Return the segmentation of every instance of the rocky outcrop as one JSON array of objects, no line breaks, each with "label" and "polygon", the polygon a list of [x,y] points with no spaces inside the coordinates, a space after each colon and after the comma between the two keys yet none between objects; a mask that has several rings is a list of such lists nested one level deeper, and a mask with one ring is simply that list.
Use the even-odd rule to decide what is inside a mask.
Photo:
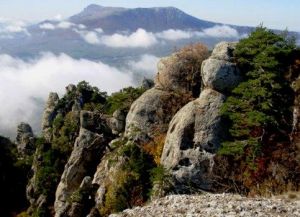
[{"label": "rocky outcrop", "polygon": [[42,130],[44,138],[49,142],[50,140],[51,142],[52,134],[51,130],[52,124],[52,123],[57,114],[56,107],[59,101],[59,98],[57,93],[50,93],[45,107],[42,119]]},{"label": "rocky outcrop", "polygon": [[[206,56],[206,48],[202,47],[196,48],[191,48],[191,51],[181,51],[167,57],[161,59],[158,64],[158,71],[154,82],[155,86],[146,92],[132,104],[126,119],[126,124],[125,135],[129,137],[136,137],[137,134],[140,139],[144,140],[148,137],[152,138],[154,134],[160,133],[164,133],[167,131],[167,127],[171,119],[178,110],[195,96],[198,97],[201,87],[200,68],[197,70],[195,63],[189,60],[197,57],[195,53],[199,54],[200,53],[204,56]],[[203,62],[200,57],[198,61]]]},{"label": "rocky outcrop", "polygon": [[175,113],[186,103],[188,99],[181,99],[182,95],[176,95],[175,93],[157,89],[153,88],[146,92],[132,104],[130,109],[127,115],[126,121],[126,125],[125,134],[126,136],[135,140],[140,140],[144,141],[148,139],[153,137],[156,133],[161,132],[166,132],[168,124]]},{"label": "rocky outcrop", "polygon": [[21,155],[29,155],[34,153],[35,149],[34,144],[35,140],[33,132],[31,126],[28,124],[23,122],[19,124],[17,128],[17,132],[16,143],[18,151]]},{"label": "rocky outcrop", "polygon": [[299,198],[294,199],[260,198],[248,198],[233,194],[204,194],[200,195],[171,195],[154,201],[143,207],[136,207],[132,209],[128,209],[118,214],[113,214],[109,217],[125,217],[148,216],[162,217],[167,216],[171,216],[182,217],[186,216],[209,217],[232,217],[236,216],[251,217],[255,216],[274,217],[274,216],[287,217],[291,216],[296,217],[300,217],[300,212],[299,208],[300,202]]},{"label": "rocky outcrop", "polygon": [[154,81],[150,79],[145,78],[142,80],[142,84],[141,87],[145,89],[149,89],[153,87],[154,87]]},{"label": "rocky outcrop", "polygon": [[[191,102],[185,106],[175,115],[170,124],[163,152],[161,159],[161,163],[169,170],[171,170],[177,182],[183,185],[189,183],[190,185],[205,189],[209,189],[210,187],[209,178],[205,177],[209,174],[209,169],[213,163],[213,153],[219,148],[221,141],[224,136],[224,130],[221,124],[220,112],[220,108],[225,99],[224,95],[211,89],[205,89],[201,94],[199,98]],[[177,191],[183,191],[185,190],[177,188]]]},{"label": "rocky outcrop", "polygon": [[105,120],[101,119],[97,114],[90,112],[82,111],[80,115],[80,132],[75,142],[73,150],[67,164],[65,165],[65,169],[62,175],[61,180],[57,188],[56,192],[55,209],[56,217],[62,216],[66,216],[70,208],[71,208],[70,199],[72,195],[80,186],[84,178],[84,177],[93,175],[99,162],[104,154],[107,144],[108,137],[104,134],[106,130],[106,124]]},{"label": "rocky outcrop", "polygon": [[206,47],[197,43],[196,45],[192,46],[188,46],[175,53],[168,57],[163,58],[159,61],[158,66],[158,70],[157,74],[155,78],[155,88],[161,89],[169,91],[173,91],[183,93],[191,93],[193,97],[198,97],[200,92],[201,85],[201,81],[200,68],[202,61],[207,58],[208,52]]},{"label": "rocky outcrop", "polygon": [[170,171],[174,179],[175,188],[177,192],[193,192],[199,189],[211,190],[212,178],[210,178],[213,166],[213,160],[214,154],[220,146],[222,140],[226,135],[226,127],[224,127],[221,118],[220,109],[226,97],[223,93],[237,85],[240,78],[238,71],[234,63],[229,62],[232,58],[233,44],[229,43],[220,43],[215,47],[212,57],[202,63],[202,77],[204,89],[201,93],[199,98],[184,106],[174,117],[170,123],[162,155],[161,160],[161,164]]},{"label": "rocky outcrop", "polygon": [[207,88],[211,88],[221,92],[225,92],[230,90],[234,88],[241,80],[240,72],[235,63],[231,62],[235,43],[222,42],[215,47],[212,54],[210,58],[204,61],[203,60],[201,73],[204,86]]},{"label": "rocky outcrop", "polygon": [[123,132],[124,132],[125,128],[126,120],[126,112],[122,110],[117,110],[113,113],[113,117],[110,120],[110,126],[112,130],[113,134],[117,135]]}]

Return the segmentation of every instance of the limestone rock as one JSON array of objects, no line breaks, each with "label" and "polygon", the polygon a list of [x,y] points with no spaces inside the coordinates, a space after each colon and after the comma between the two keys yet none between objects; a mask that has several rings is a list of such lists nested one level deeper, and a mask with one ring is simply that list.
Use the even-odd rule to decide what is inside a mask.
[{"label": "limestone rock", "polygon": [[63,216],[65,215],[70,207],[68,200],[74,191],[78,189],[83,180],[85,176],[89,176],[93,175],[100,160],[103,155],[106,148],[107,142],[102,133],[100,135],[101,129],[98,129],[98,133],[88,130],[93,127],[94,130],[98,128],[99,125],[95,125],[97,121],[95,120],[102,121],[95,118],[96,115],[91,112],[82,111],[80,120],[81,126],[79,135],[76,140],[74,146],[73,150],[67,164],[65,165],[65,169],[62,175],[61,180],[56,191],[56,195],[55,206],[56,217]]},{"label": "limestone rock", "polygon": [[150,88],[154,87],[154,81],[150,79],[144,78],[142,82],[142,87],[145,89],[152,89]]},{"label": "limestone rock", "polygon": [[126,120],[126,124],[125,135],[130,138],[137,138],[143,140],[147,140],[147,137],[152,137],[155,133],[160,132],[167,132],[168,124],[173,116],[182,106],[188,102],[189,98],[182,95],[176,95],[175,93],[157,89],[153,88],[148,90],[139,98],[132,104],[127,116]]},{"label": "limestone rock", "polygon": [[52,133],[50,129],[53,121],[56,116],[57,112],[55,108],[59,100],[58,94],[56,93],[50,93],[44,110],[42,121],[42,130],[44,138],[48,141],[50,141],[52,136]]},{"label": "limestone rock", "polygon": [[224,135],[220,115],[220,108],[225,99],[224,95],[211,89],[205,89],[201,94],[199,98],[189,103],[180,110],[174,117],[170,123],[161,159],[161,162],[163,166],[170,170],[176,181],[179,185],[183,185],[194,184],[200,188],[209,189],[209,180],[206,179],[209,174],[209,171],[212,163],[213,153],[217,150],[220,145],[221,140]]},{"label": "limestone rock", "polygon": [[72,84],[69,84],[66,88],[66,94],[69,94],[75,92],[77,88],[76,89],[76,85]]},{"label": "limestone rock", "polygon": [[195,87],[200,91],[201,83],[200,72],[195,72],[191,70],[188,70],[186,66],[186,61],[182,60],[176,53],[172,55],[161,59],[158,64],[158,70],[157,74],[155,78],[155,88],[170,91],[174,91],[186,93],[190,92],[192,95]]},{"label": "limestone rock", "polygon": [[217,45],[213,51],[212,55],[208,60],[203,61],[201,70],[201,74],[204,86],[210,88],[214,89],[221,92],[228,91],[232,89],[238,85],[241,80],[241,76],[236,64],[232,62],[233,55],[234,45],[233,43],[226,43],[222,42]]},{"label": "limestone rock", "polygon": [[113,114],[113,116],[110,120],[110,126],[112,130],[113,134],[118,135],[120,133],[124,132],[125,128],[126,120],[126,113],[124,111],[120,110],[116,110]]},{"label": "limestone rock", "polygon": [[35,140],[33,132],[31,126],[28,124],[23,122],[18,125],[17,130],[16,144],[18,149],[18,152],[25,155],[28,154],[32,154],[34,151],[34,140]]},{"label": "limestone rock", "polygon": [[143,207],[135,207],[131,209],[124,210],[123,212],[116,214],[112,214],[108,217],[133,217],[148,216],[163,217],[170,216],[183,217],[187,216],[202,217],[237,217],[235,216],[251,217],[255,216],[260,217],[272,217],[276,216],[285,217],[300,217],[300,211],[299,207],[300,203],[300,200],[285,200],[272,198],[254,197],[245,197],[235,194],[209,194],[196,195],[169,195],[151,202]]},{"label": "limestone rock", "polygon": [[236,42],[221,42],[216,45],[215,46],[212,53],[210,58],[227,61],[231,62],[233,59],[233,53],[237,44]]}]

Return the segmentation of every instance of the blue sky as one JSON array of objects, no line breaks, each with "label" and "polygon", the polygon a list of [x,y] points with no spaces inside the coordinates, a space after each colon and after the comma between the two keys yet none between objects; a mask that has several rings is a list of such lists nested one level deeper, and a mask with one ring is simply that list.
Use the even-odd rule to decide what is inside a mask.
[{"label": "blue sky", "polygon": [[199,18],[214,21],[233,24],[256,26],[261,23],[271,28],[286,29],[300,31],[300,15],[299,11],[300,7],[300,1],[298,0],[240,0],[125,0],[51,0],[0,0],[0,18],[21,19],[39,21],[56,16],[58,13],[66,17],[75,14],[91,3],[99,4],[105,6],[139,7],[172,6],[177,7],[182,10]]}]

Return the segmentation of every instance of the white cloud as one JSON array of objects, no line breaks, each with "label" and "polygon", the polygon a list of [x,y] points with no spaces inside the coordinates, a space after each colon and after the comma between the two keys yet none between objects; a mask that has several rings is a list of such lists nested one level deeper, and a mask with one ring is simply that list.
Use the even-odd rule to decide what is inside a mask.
[{"label": "white cloud", "polygon": [[60,14],[56,14],[58,15],[54,16],[53,20],[55,21],[59,21],[63,20],[63,16]]},{"label": "white cloud", "polygon": [[118,33],[110,35],[103,35],[103,30],[100,28],[95,29],[92,31],[85,31],[74,29],[77,33],[79,33],[84,40],[88,43],[92,44],[103,45],[110,47],[117,48],[147,48],[154,45],[158,43],[163,43],[166,41],[174,41],[193,38],[211,37],[212,38],[239,38],[244,37],[239,34],[237,30],[229,26],[223,25],[216,25],[216,26],[198,31],[187,31],[175,29],[170,29],[160,32],[156,33],[148,32],[143,29],[138,29],[137,31],[130,34],[126,33]]},{"label": "white cloud", "polygon": [[224,38],[239,38],[240,36],[237,30],[229,26],[225,25],[216,25],[216,26],[209,28],[202,30],[204,31],[198,32],[196,34],[197,36],[204,37]]},{"label": "white cloud", "polygon": [[73,27],[77,28],[76,27],[80,29],[82,29],[87,28],[84,25],[80,24],[79,25],[66,21],[63,21],[59,22],[53,22],[49,23],[51,22],[44,23],[40,25],[39,26],[40,29],[50,30],[61,29],[68,29],[72,27]]},{"label": "white cloud", "polygon": [[187,39],[193,37],[193,32],[180,30],[174,29],[169,29],[156,34],[157,37],[167,40],[171,40],[174,41],[182,39]]},{"label": "white cloud", "polygon": [[69,29],[71,27],[75,25],[76,24],[70,23],[72,22],[63,21],[57,24],[57,28],[65,29]]},{"label": "white cloud", "polygon": [[53,30],[57,27],[56,26],[50,23],[44,23],[40,25],[39,24],[39,28],[47,30]]},{"label": "white cloud", "polygon": [[98,36],[95,32],[90,31],[88,32],[83,32],[82,35],[83,38],[87,43],[92,44],[100,44],[100,40]]},{"label": "white cloud", "polygon": [[137,31],[132,33],[133,34],[127,35],[118,34],[108,35],[102,36],[100,41],[105,45],[110,47],[121,48],[133,48],[142,47],[146,48],[151,46],[157,43],[157,39],[153,33],[145,31],[144,29],[138,29]]},{"label": "white cloud", "polygon": [[153,55],[147,54],[143,54],[138,61],[130,61],[128,64],[129,67],[133,70],[141,74],[143,74],[150,77],[153,77],[157,71],[157,64],[160,59],[160,58]]},{"label": "white cloud", "polygon": [[[30,35],[28,31],[27,30],[27,23],[23,21],[8,20],[2,19],[0,21],[0,34],[6,34],[6,35],[17,33],[23,33],[29,36]],[[13,37],[11,35],[9,36]]]},{"label": "white cloud", "polygon": [[15,132],[17,124],[22,121],[29,122],[36,131],[40,127],[41,113],[43,109],[43,103],[47,98],[49,92],[54,91],[60,94],[64,94],[64,87],[71,83],[75,84],[82,80],[85,80],[98,87],[102,90],[110,93],[118,90],[126,86],[132,85],[131,73],[126,73],[102,63],[103,62],[96,62],[84,59],[77,60],[63,54],[57,56],[50,53],[45,53],[38,58],[26,61],[6,55],[0,55],[0,100],[2,103],[0,107],[0,134],[6,134]]},{"label": "white cloud", "polygon": [[79,24],[78,27],[80,29],[86,29],[86,26],[82,24]]},{"label": "white cloud", "polygon": [[95,31],[101,34],[104,32],[102,28],[96,28]]}]

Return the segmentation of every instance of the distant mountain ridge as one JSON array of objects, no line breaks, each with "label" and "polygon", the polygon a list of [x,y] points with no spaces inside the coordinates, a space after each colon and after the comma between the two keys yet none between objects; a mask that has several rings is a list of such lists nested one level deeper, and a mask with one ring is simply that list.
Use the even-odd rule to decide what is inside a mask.
[{"label": "distant mountain ridge", "polygon": [[[201,30],[206,28],[210,28],[216,25],[223,25],[225,24],[203,20],[189,15],[177,8],[173,7],[136,8],[108,7],[92,4],[87,7],[80,13],[69,18],[69,21],[74,23],[86,25],[89,28],[102,28],[105,32],[126,31],[134,31],[140,28],[153,32],[159,32],[168,29],[197,30]],[[228,25],[235,27],[238,31],[247,32],[253,28],[247,27]]]}]

